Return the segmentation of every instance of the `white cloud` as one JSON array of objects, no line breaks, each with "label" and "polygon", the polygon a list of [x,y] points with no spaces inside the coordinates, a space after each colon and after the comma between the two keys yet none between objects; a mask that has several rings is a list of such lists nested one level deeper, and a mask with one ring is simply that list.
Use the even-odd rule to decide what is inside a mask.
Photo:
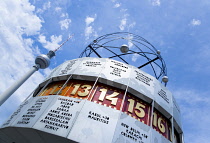
[{"label": "white cloud", "polygon": [[[41,19],[34,14],[35,7],[28,2],[28,0],[4,0],[0,2],[0,15],[2,15],[0,22],[0,58],[1,56],[0,65],[0,79],[4,82],[0,82],[0,95],[4,91],[18,79],[24,75],[34,64],[34,60],[35,56],[33,52],[38,51],[32,49],[33,40],[29,38],[24,38],[23,35],[28,35],[32,36],[38,34],[42,26]],[[33,76],[28,79],[11,97],[1,106],[0,111],[0,118],[1,116],[0,125],[7,117],[18,105],[22,101],[27,97],[34,88],[42,81],[44,77],[40,72],[36,72]]]},{"label": "white cloud", "polygon": [[57,12],[59,12],[63,9],[60,7],[56,7],[55,10]]},{"label": "white cloud", "polygon": [[37,13],[42,13],[51,7],[51,2],[47,1],[49,2],[44,3],[42,7],[43,8],[38,8],[37,11]]},{"label": "white cloud", "polygon": [[121,4],[120,3],[116,3],[114,6],[114,8],[117,8],[121,6]]},{"label": "white cloud", "polygon": [[201,21],[199,20],[194,19],[191,21],[191,25],[195,26],[199,26],[201,23]]},{"label": "white cloud", "polygon": [[133,47],[133,43],[132,42],[133,36],[130,35],[126,38],[128,38],[128,47],[131,49]]},{"label": "white cloud", "polygon": [[59,22],[59,23],[61,27],[61,30],[65,30],[69,28],[69,24],[71,23],[71,19],[65,19]]},{"label": "white cloud", "polygon": [[121,18],[119,28],[121,31],[124,30],[128,23],[128,19],[126,19],[130,16],[129,15],[127,11],[127,9],[123,9],[119,10],[123,13],[124,13],[122,19]]},{"label": "white cloud", "polygon": [[62,13],[61,16],[61,18],[68,18],[68,13]]},{"label": "white cloud", "polygon": [[133,47],[133,43],[130,41],[128,41],[128,47],[131,48]]},{"label": "white cloud", "polygon": [[[35,9],[35,7],[31,5],[26,2],[25,1],[21,2],[18,0],[16,1],[14,1],[14,3],[12,5],[7,2],[1,1],[0,3],[2,8],[1,9],[0,14],[5,16],[2,16],[1,18],[1,22],[0,20],[1,26],[2,24],[1,30],[9,31],[13,30],[11,31],[15,33],[24,34],[22,33],[29,35],[37,34],[42,25],[41,26],[41,21],[37,16],[33,14],[33,12]],[[23,3],[23,5],[22,5],[19,3]],[[6,9],[10,9],[10,11],[8,10]],[[12,8],[12,12],[11,10]]]},{"label": "white cloud", "polygon": [[33,53],[38,53],[35,55],[40,55],[41,53],[41,52],[38,46],[35,46],[33,50]]},{"label": "white cloud", "polygon": [[87,41],[90,37],[91,36],[97,37],[98,36],[96,31],[94,29],[92,25],[93,25],[95,20],[97,16],[95,13],[94,17],[87,16],[85,20],[86,25],[85,30],[85,36]]},{"label": "white cloud", "polygon": [[39,42],[43,44],[47,43],[46,38],[45,36],[41,35],[39,37]]},{"label": "white cloud", "polygon": [[86,17],[85,21],[87,26],[91,24],[93,21],[94,23],[95,18],[93,17]]},{"label": "white cloud", "polygon": [[43,4],[43,10],[46,10],[50,8],[51,6],[51,2],[49,1]]},{"label": "white cloud", "polygon": [[29,38],[27,39],[23,39],[24,41],[24,45],[28,47],[32,47],[32,44],[35,42],[31,39]]},{"label": "white cloud", "polygon": [[124,30],[127,22],[127,19],[125,18],[124,17],[121,21],[120,25],[119,26],[119,27],[121,31]]},{"label": "white cloud", "polygon": [[120,12],[125,12],[129,9],[120,9]]},{"label": "white cloud", "polygon": [[50,41],[47,41],[45,36],[41,35],[40,34],[38,41],[39,39],[40,44],[41,42],[44,47],[45,48],[49,50],[54,50],[59,47],[59,44],[58,43],[62,41],[62,35],[57,36],[53,35],[50,37]]},{"label": "white cloud", "polygon": [[160,6],[161,3],[160,0],[152,0],[152,5],[155,6]]},{"label": "white cloud", "polygon": [[132,22],[134,23],[129,24],[129,26],[127,27],[132,28],[136,25],[136,22]]},{"label": "white cloud", "polygon": [[139,57],[140,55],[135,53],[135,54],[132,55],[132,61],[135,62],[136,62],[136,61]]},{"label": "white cloud", "polygon": [[85,36],[87,37],[91,36],[89,35],[91,34],[95,31],[94,30],[92,26],[88,26],[87,28],[86,26],[85,32]]}]

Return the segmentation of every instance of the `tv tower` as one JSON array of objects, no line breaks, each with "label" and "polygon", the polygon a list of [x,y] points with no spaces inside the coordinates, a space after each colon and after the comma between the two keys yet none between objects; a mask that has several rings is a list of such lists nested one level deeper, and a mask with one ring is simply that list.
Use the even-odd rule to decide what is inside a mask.
[{"label": "tv tower", "polygon": [[[47,78],[32,92],[31,97],[25,100],[18,108],[0,127],[0,142],[5,143],[74,143],[78,142],[83,143],[176,143],[184,143],[180,109],[173,95],[167,88],[168,77],[166,65],[160,51],[145,39],[132,33],[124,32],[118,32],[101,36],[94,40],[83,50],[78,58],[67,61],[55,68]],[[51,57],[55,55],[56,49],[48,54],[37,58],[39,68],[48,66]]]},{"label": "tv tower", "polygon": [[49,51],[47,55],[43,54],[40,55],[36,57],[35,61],[35,65],[21,78],[13,84],[13,85],[0,95],[0,106],[17,90],[32,74],[40,69],[44,69],[48,67],[49,67],[50,63],[50,59],[55,56],[55,52],[63,46],[68,40],[72,38],[73,34],[72,36],[68,36],[70,37],[59,46],[59,47],[52,51],[52,50]]}]

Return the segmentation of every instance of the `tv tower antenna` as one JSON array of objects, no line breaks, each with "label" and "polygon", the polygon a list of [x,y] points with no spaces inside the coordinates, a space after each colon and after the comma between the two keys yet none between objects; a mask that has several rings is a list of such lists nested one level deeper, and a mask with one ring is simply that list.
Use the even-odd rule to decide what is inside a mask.
[{"label": "tv tower antenna", "polygon": [[51,49],[46,55],[44,54],[42,54],[36,57],[35,61],[35,65],[21,78],[13,84],[13,85],[0,95],[0,106],[17,90],[30,76],[41,68],[41,69],[45,69],[45,68],[49,67],[50,63],[50,59],[55,56],[55,52],[61,48],[67,41],[73,37],[73,35],[70,35],[67,39],[67,40],[62,43],[59,47],[52,51]]},{"label": "tv tower antenna", "polygon": [[59,47],[52,51],[55,52],[58,50],[67,42],[75,35],[73,34],[69,36],[66,40],[66,41],[63,42]]}]

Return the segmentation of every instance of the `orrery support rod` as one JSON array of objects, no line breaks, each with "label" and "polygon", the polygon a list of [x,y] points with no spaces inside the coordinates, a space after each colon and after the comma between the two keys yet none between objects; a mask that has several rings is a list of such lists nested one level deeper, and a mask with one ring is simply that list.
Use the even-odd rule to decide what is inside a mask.
[{"label": "orrery support rod", "polygon": [[156,59],[151,60],[144,64],[138,67],[139,69],[155,61],[160,58],[158,57],[154,58]]},{"label": "orrery support rod", "polygon": [[100,58],[102,58],[91,45],[87,46]]}]

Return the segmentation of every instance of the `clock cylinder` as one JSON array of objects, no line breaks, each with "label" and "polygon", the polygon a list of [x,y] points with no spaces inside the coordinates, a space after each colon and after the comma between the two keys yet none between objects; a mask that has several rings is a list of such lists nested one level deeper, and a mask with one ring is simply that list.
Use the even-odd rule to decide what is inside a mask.
[{"label": "clock cylinder", "polygon": [[72,143],[76,142],[87,143],[91,142],[102,143],[170,143],[174,141],[176,143],[182,143],[182,129],[180,113],[180,109],[175,100],[171,92],[155,78],[147,73],[133,66],[121,62],[106,58],[91,58],[86,57],[67,61],[53,70],[49,76],[41,83],[32,94],[33,96],[22,103],[19,107],[0,128],[0,137],[3,143],[21,143],[28,142],[32,143],[57,142]]}]

